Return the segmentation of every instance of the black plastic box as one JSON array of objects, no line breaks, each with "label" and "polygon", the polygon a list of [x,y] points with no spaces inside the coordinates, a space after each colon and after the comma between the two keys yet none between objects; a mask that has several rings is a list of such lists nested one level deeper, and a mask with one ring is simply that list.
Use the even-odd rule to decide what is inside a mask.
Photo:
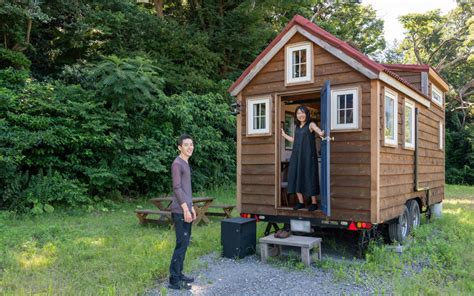
[{"label": "black plastic box", "polygon": [[234,218],[225,219],[221,221],[221,244],[223,247],[223,257],[232,258],[241,258],[255,253],[256,245],[256,219],[242,218],[238,217]]}]

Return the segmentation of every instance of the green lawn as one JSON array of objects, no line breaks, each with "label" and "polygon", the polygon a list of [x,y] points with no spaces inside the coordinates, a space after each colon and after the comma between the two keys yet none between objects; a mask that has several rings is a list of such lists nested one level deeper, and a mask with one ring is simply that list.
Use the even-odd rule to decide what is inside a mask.
[{"label": "green lawn", "polygon": [[[74,295],[83,294],[106,295],[126,295],[140,293],[153,286],[156,278],[165,278],[174,242],[174,234],[169,227],[139,226],[133,211],[137,206],[149,209],[150,205],[146,200],[135,204],[123,204],[114,209],[91,213],[77,213],[73,214],[55,213],[38,217],[15,217],[0,211],[0,294],[55,294]],[[397,294],[474,294],[473,258],[474,226],[474,187],[462,186],[446,186],[446,197],[443,218],[423,225],[415,232],[409,248],[401,255],[390,252],[384,247],[374,247],[369,254],[366,263],[339,263],[324,259],[318,266],[332,271],[337,278],[357,281],[381,279],[379,292],[386,292],[385,283],[389,283]],[[220,219],[213,219],[210,225],[194,227],[192,245],[188,253],[185,269],[189,270],[199,268],[198,256],[220,250]],[[218,203],[234,203],[235,188],[222,188],[198,194],[215,196]]]}]

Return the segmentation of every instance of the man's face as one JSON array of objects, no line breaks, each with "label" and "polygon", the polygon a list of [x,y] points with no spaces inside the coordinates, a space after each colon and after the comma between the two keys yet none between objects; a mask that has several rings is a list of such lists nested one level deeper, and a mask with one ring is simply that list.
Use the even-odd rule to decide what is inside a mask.
[{"label": "man's face", "polygon": [[186,156],[187,157],[191,157],[192,154],[194,149],[193,143],[192,139],[185,139],[184,141],[183,139],[182,145],[178,146],[178,148],[182,154]]}]

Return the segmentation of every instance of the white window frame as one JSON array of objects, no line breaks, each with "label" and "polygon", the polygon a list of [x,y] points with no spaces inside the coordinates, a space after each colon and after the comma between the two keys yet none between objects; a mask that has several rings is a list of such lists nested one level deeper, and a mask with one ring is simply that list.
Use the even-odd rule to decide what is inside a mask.
[{"label": "white window frame", "polygon": [[[403,131],[404,147],[414,149],[415,147],[415,104],[409,100],[405,100],[404,104],[403,115],[404,113],[403,120]],[[406,117],[407,119],[406,109],[407,107],[411,109],[411,143],[406,141]]]},{"label": "white window frame", "polygon": [[[395,92],[389,89],[385,88],[384,95],[384,140],[385,144],[391,145],[398,146],[398,94]],[[393,113],[393,123],[394,137],[393,139],[386,136],[385,135],[386,122],[387,122],[386,114],[386,110],[387,106],[385,101],[387,96],[388,97],[392,99],[393,99],[394,103]]]},{"label": "white window frame", "polygon": [[[265,135],[270,134],[270,125],[271,109],[270,111],[271,105],[271,97],[263,97],[258,98],[251,98],[247,99],[247,135]],[[255,129],[253,125],[253,119],[254,115],[253,110],[253,106],[257,104],[265,104],[265,129]]]},{"label": "white window frame", "polygon": [[[441,107],[443,106],[443,94],[437,87],[432,84],[431,97],[432,101],[436,104]],[[437,94],[439,96],[440,100],[435,99],[435,94]]]},{"label": "white window frame", "polygon": [[[285,79],[286,77],[285,83],[288,84],[309,82],[313,82],[313,59],[312,42],[305,42],[301,43],[292,44],[287,46],[285,52]],[[292,77],[293,71],[292,73],[293,67],[292,58],[293,52],[297,51],[306,49],[306,76],[299,77],[295,78]]]},{"label": "white window frame", "polygon": [[439,122],[439,149],[442,150],[444,149],[444,127],[443,122]]},{"label": "white window frame", "polygon": [[[360,107],[359,92],[358,88],[347,88],[345,89],[337,89],[331,90],[331,130],[344,130],[359,129]],[[337,108],[337,103],[338,95],[347,95],[352,93],[353,97],[353,123],[344,123],[346,124],[337,123],[337,118],[339,110]]]}]

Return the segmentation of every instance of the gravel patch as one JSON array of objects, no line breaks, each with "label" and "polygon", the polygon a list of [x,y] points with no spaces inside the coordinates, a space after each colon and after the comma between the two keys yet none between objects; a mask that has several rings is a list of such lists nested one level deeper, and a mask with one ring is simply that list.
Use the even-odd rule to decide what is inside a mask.
[{"label": "gravel patch", "polygon": [[372,288],[376,285],[372,279],[365,285],[359,285],[352,281],[350,275],[347,280],[339,280],[334,277],[331,271],[326,271],[313,265],[309,268],[302,269],[290,268],[277,264],[262,263],[256,255],[237,260],[220,257],[217,253],[200,258],[206,267],[191,274],[195,279],[192,290],[188,291],[181,290],[177,291],[167,289],[167,282],[157,283],[156,287],[148,292],[147,296],[161,295],[162,290],[168,295],[266,295],[368,295],[379,294]]}]

